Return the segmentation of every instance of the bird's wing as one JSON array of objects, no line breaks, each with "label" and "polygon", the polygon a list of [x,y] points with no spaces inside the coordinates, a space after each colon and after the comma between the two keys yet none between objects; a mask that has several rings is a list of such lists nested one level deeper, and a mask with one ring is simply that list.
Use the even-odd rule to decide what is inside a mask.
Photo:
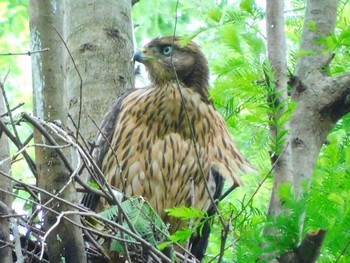
[{"label": "bird's wing", "polygon": [[[191,239],[191,252],[196,258],[200,260],[205,256],[205,252],[208,244],[210,232],[211,230],[211,222],[206,219],[203,219],[204,223],[203,227],[197,230],[197,234],[192,236]],[[221,174],[214,169],[211,169],[211,176],[214,178],[216,186],[213,198],[215,200],[219,199],[222,193],[222,192],[224,185],[224,179]],[[213,205],[211,205],[207,211],[207,214],[209,218],[213,216],[216,212],[216,211]]]},{"label": "bird's wing", "polygon": [[228,130],[227,125],[223,117],[215,110],[214,110],[209,106],[211,112],[212,132],[211,136],[212,140],[208,146],[210,155],[211,163],[211,169],[216,171],[219,174],[232,183],[237,186],[243,185],[240,175],[251,172],[255,172],[256,170],[253,166],[243,155],[239,150],[234,139]]},{"label": "bird's wing", "polygon": [[[123,102],[126,97],[138,89],[134,88],[128,90],[123,93],[115,100],[110,109],[105,116],[100,126],[100,130],[97,137],[92,155],[98,167],[101,169],[103,160],[109,149],[111,144],[115,128],[122,106]],[[89,193],[84,195],[81,203],[86,207],[92,209],[90,210],[95,210],[99,200],[99,196]]]},{"label": "bird's wing", "polygon": [[102,162],[110,147],[115,129],[116,124],[121,110],[124,99],[132,93],[138,89],[129,89],[123,93],[116,99],[111,108],[107,113],[104,118],[100,126],[100,130],[97,138],[95,144],[95,148],[93,152],[93,156],[96,163],[101,169],[102,165]]}]

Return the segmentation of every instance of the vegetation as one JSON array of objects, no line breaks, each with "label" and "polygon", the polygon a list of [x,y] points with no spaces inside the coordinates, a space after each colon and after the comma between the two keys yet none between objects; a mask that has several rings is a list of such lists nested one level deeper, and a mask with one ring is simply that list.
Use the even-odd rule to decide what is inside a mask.
[{"label": "vegetation", "polygon": [[[182,1],[168,0],[166,4],[162,0],[148,1],[142,0],[133,6],[133,22],[138,25],[135,30],[136,39],[140,46],[157,35],[173,35],[176,27],[176,34],[185,36],[187,41],[193,40],[201,45],[210,62],[212,87],[210,94],[217,108],[225,118],[240,147],[247,157],[259,170],[259,174],[250,174],[243,176],[245,187],[235,190],[219,203],[221,214],[230,227],[227,236],[223,239],[222,226],[217,218],[213,219],[214,225],[211,235],[205,262],[215,262],[220,258],[221,262],[242,262],[269,261],[278,257],[285,252],[295,250],[306,236],[326,229],[327,233],[317,262],[350,262],[350,252],[347,248],[350,242],[350,152],[350,114],[344,115],[332,129],[322,147],[317,161],[311,188],[306,181],[301,196],[295,194],[292,184],[285,183],[277,190],[284,207],[284,212],[275,217],[268,213],[269,204],[274,181],[274,161],[281,156],[289,143],[286,130],[280,129],[286,123],[290,121],[297,106],[288,96],[287,109],[281,116],[280,105],[272,106],[268,98],[275,92],[273,68],[268,60],[265,26],[265,7],[259,5],[259,1],[250,0],[234,1]],[[15,56],[6,53],[20,53],[29,51],[28,6],[27,1],[15,0],[8,1],[0,0],[0,80],[4,85],[11,108],[21,103],[26,103],[12,113],[18,118],[21,111],[32,112],[32,102],[30,95],[30,73],[28,68],[29,58],[22,55]],[[340,0],[338,6],[335,32],[327,37],[318,39],[324,53],[331,53],[335,55],[330,66],[324,69],[330,76],[337,76],[350,71],[350,29],[349,22],[350,4],[344,0]],[[288,62],[289,94],[293,88],[291,83],[295,75],[298,59],[311,54],[299,48],[302,35],[306,1],[294,0],[288,2],[284,11]],[[12,176],[27,183],[34,183],[35,179],[24,159],[13,158]],[[15,196],[13,207],[18,214],[31,213],[34,205],[20,200],[31,198],[26,189],[19,187],[14,189]],[[17,128],[23,143],[32,134],[31,126],[22,124]],[[198,212],[190,209],[175,210],[171,213],[180,217],[198,216]],[[188,236],[192,233],[184,230],[171,239],[176,241]],[[271,125],[278,129],[277,136],[270,133]],[[17,148],[11,145],[11,156],[16,156]],[[316,31],[318,25],[310,23],[310,29]],[[28,147],[29,154],[34,158],[32,147]],[[270,233],[265,229],[274,229]],[[32,140],[28,145],[35,145]]]}]

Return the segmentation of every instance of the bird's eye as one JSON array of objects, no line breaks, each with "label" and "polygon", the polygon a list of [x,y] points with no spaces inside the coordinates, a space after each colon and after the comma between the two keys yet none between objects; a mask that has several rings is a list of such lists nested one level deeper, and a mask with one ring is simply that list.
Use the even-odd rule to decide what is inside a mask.
[{"label": "bird's eye", "polygon": [[163,55],[167,56],[171,55],[172,51],[172,47],[170,46],[165,46],[162,51]]}]

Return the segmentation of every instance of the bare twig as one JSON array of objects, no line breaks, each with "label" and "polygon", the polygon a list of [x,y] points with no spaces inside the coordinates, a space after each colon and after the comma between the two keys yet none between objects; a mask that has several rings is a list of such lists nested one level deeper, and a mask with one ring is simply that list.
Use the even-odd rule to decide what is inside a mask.
[{"label": "bare twig", "polygon": [[[32,257],[36,259],[40,259],[39,258],[35,253],[28,251],[27,250],[22,248],[23,249],[21,249],[23,253],[24,253],[28,256]],[[4,246],[0,247],[0,249],[1,249],[6,246],[8,246],[12,248],[13,249],[15,249],[15,246],[13,244],[5,242],[4,241],[0,239],[0,243],[4,244]],[[51,262],[45,259],[43,259],[39,262],[44,263],[49,263]],[[25,257],[24,257],[25,259],[27,258]]]},{"label": "bare twig", "polygon": [[[217,259],[220,255],[222,253],[216,255],[209,261],[207,262],[210,263]],[[231,248],[232,246],[233,245],[228,245],[230,246],[225,247],[225,251]]]},{"label": "bare twig", "polygon": [[[21,107],[26,103],[19,103],[17,106],[13,107],[10,111],[12,112]],[[9,112],[6,112],[2,114],[1,113],[0,117],[4,117],[9,115]]]},{"label": "bare twig", "polygon": [[337,258],[335,262],[335,263],[339,262],[342,256],[343,256],[350,245],[350,240],[349,240],[342,250],[338,257]]},{"label": "bare twig", "polygon": [[15,126],[15,123],[13,118],[12,113],[7,96],[5,90],[4,85],[8,76],[10,72],[11,71],[8,71],[2,83],[0,83],[0,87],[2,91],[5,104],[10,120],[15,136],[20,144],[21,146],[21,143],[17,130]]},{"label": "bare twig", "polygon": [[[42,121],[37,118],[26,113],[22,113],[22,118],[29,122],[46,138],[51,145],[55,145],[56,146],[58,145],[56,141],[54,139],[46,130],[42,125],[42,123],[45,121]],[[66,158],[64,154],[60,148],[56,149],[57,152],[64,164],[70,173],[73,173],[74,170],[71,167],[69,162]]]},{"label": "bare twig", "polygon": [[269,176],[270,176],[276,165],[277,161],[279,161],[280,156],[282,156],[284,152],[289,145],[290,141],[288,141],[285,146],[281,153],[275,161],[268,172],[264,177],[255,190],[252,195],[249,199],[247,203],[245,204],[241,210],[232,220],[233,221],[237,219],[245,210],[250,204],[254,198],[255,196],[258,192]]},{"label": "bare twig", "polygon": [[[5,123],[3,121],[1,117],[0,119],[0,128],[13,143],[16,146],[20,153],[22,153],[25,159],[28,164],[30,169],[35,177],[37,177],[36,168],[34,161],[31,158],[28,153],[24,150],[22,150],[23,148],[23,146],[19,140],[18,142],[18,140],[7,127]],[[1,82],[0,84],[1,86]]]},{"label": "bare twig", "polygon": [[[47,128],[52,130],[59,137],[70,145],[76,149],[78,155],[80,156],[89,163],[88,165],[92,165],[96,171],[99,171],[101,177],[105,179],[102,174],[102,173],[93,161],[90,163],[90,159],[74,140],[63,130],[55,124],[43,121],[33,116],[30,116],[26,114],[23,114],[23,118],[29,121],[47,138],[48,142],[52,144],[51,148],[52,147],[56,149],[64,162],[71,175],[69,182],[72,182],[73,177],[78,179],[78,176],[74,176],[77,174],[78,168],[73,171],[69,164],[68,160],[65,160],[65,157],[60,148],[65,146],[59,146],[56,142],[46,130],[44,126]],[[132,223],[125,212],[120,203],[116,198],[109,184],[105,180],[104,185],[110,193],[112,200],[106,199],[117,205],[121,213],[131,229],[137,236],[138,234]],[[46,203],[42,206],[45,206],[54,199],[57,199],[58,195],[63,191],[65,187],[63,187],[59,192]],[[107,197],[96,189],[95,190],[96,193],[105,197]],[[101,185],[102,192],[106,193],[103,187]]]},{"label": "bare twig", "polygon": [[[120,230],[131,236],[141,243],[144,247],[152,252],[158,257],[163,260],[163,262],[171,263],[172,261],[156,248],[151,244],[138,235],[133,232],[132,231],[125,228],[119,224],[111,220],[109,220],[105,218],[98,214],[89,212],[89,213],[85,212],[73,211],[63,211],[65,212],[61,212],[60,217],[61,217],[72,214],[77,214],[82,216],[89,217],[91,216],[97,219],[107,223],[118,228]],[[136,243],[129,240],[120,240],[122,241],[132,243]]]},{"label": "bare twig", "polygon": [[33,54],[45,52],[51,50],[48,48],[44,48],[44,49],[33,51],[24,52],[14,53],[0,53],[0,56],[9,56],[16,55],[14,56],[22,55],[26,55],[31,56]]},{"label": "bare twig", "polygon": [[[85,229],[103,237],[117,240],[121,242],[125,242],[134,244],[139,245],[143,241],[147,243],[143,244],[147,246],[152,246],[152,245],[143,240],[141,237],[136,235],[129,230],[124,228],[123,226],[113,221],[107,219],[93,212],[84,212],[87,209],[76,205],[67,201],[64,202],[71,206],[79,209],[83,211],[83,212],[75,211],[67,211],[60,213],[53,209],[49,207],[42,207],[68,221],[74,225],[80,228]],[[120,230],[125,232],[137,240],[142,241],[140,242],[129,240],[125,240],[112,235],[109,235],[91,228],[89,228],[75,222],[65,215],[69,215],[71,214],[78,214],[82,216],[89,217],[93,217],[105,223],[113,226]],[[27,201],[37,205],[41,205],[33,200],[30,200],[18,195],[0,188],[0,192],[6,193],[16,197]],[[40,189],[41,191],[62,202],[62,199],[55,196],[49,193],[44,190]],[[3,176],[7,177],[9,176],[1,171],[0,172]],[[159,251],[154,253],[157,254],[162,253]],[[150,249],[156,251],[156,248],[152,248]],[[170,262],[169,260],[164,262]],[[34,189],[38,187],[33,187]]]},{"label": "bare twig", "polygon": [[[15,248],[15,253],[17,258],[17,262],[19,263],[23,263],[24,261],[24,257],[22,253],[19,233],[16,221],[15,221],[14,217],[10,217],[9,220],[15,242],[14,246]],[[8,215],[12,214],[11,210],[5,203],[0,200],[0,209],[2,214]]]},{"label": "bare twig", "polygon": [[87,238],[89,242],[91,242],[101,254],[103,257],[109,260],[110,260],[110,258],[101,245],[97,242],[96,241],[90,233],[90,232],[85,229],[83,229],[84,234]]}]

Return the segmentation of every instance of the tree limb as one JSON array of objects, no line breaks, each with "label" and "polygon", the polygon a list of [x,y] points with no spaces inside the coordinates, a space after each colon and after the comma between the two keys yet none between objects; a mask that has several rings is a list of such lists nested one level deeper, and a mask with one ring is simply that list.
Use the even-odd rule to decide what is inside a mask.
[{"label": "tree limb", "polygon": [[283,263],[312,263],[316,262],[317,259],[320,253],[321,247],[325,238],[327,231],[322,229],[314,232],[309,232],[304,239],[301,244],[297,247],[295,251],[289,252],[286,253],[279,258],[278,257],[278,262]]},{"label": "tree limb", "polygon": [[337,8],[338,0],[325,0],[321,1],[317,0],[309,0],[306,7],[301,44],[300,49],[307,54],[298,59],[297,66],[297,75],[303,79],[305,77],[313,70],[325,71],[325,66],[327,68],[333,56],[333,54],[324,53],[324,45],[320,44],[320,40],[328,37],[334,31],[337,15]]},{"label": "tree limb", "polygon": [[324,103],[320,105],[322,107],[321,112],[325,114],[331,114],[332,118],[334,122],[338,121],[338,120],[350,111],[350,72],[345,73],[339,76],[328,78],[328,84],[324,90]]}]

